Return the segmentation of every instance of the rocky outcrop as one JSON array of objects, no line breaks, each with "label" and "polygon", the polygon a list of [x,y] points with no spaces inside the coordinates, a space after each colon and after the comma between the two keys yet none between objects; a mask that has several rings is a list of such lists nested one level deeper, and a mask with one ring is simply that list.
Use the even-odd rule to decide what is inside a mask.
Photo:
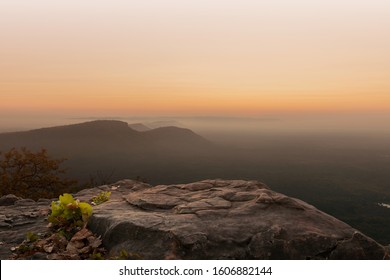
[{"label": "rocky outcrop", "polygon": [[[383,246],[344,223],[304,202],[273,191],[263,184],[255,181],[223,180],[209,180],[188,184],[151,186],[147,184],[129,180],[123,180],[115,184],[84,190],[74,196],[86,202],[103,190],[112,192],[110,201],[94,207],[94,212],[88,224],[89,229],[94,233],[101,236],[103,244],[111,256],[116,256],[123,252],[139,256],[145,259],[381,259],[388,258],[388,254]],[[38,203],[18,199],[13,206],[0,206],[0,240],[3,244],[0,257],[5,258],[4,248],[9,248],[25,236],[25,232],[34,228],[34,232],[44,231],[49,203],[42,205],[42,201]]]},{"label": "rocky outcrop", "polygon": [[7,195],[0,197],[0,206],[7,206],[14,205],[16,201],[23,199],[12,194],[8,194],[10,195]]},{"label": "rocky outcrop", "polygon": [[30,199],[24,199],[11,195],[0,197],[0,259],[8,259],[11,254],[11,249],[21,243],[25,239],[28,232],[34,233],[38,233],[42,235],[48,231],[48,224],[46,219],[49,213],[50,208],[49,208],[51,200],[42,199],[37,202]]},{"label": "rocky outcrop", "polygon": [[[112,186],[105,186],[107,190],[114,188],[114,195],[109,202],[95,207],[93,216],[89,223],[89,228],[102,237],[104,245],[113,256],[122,250],[141,255],[144,259],[325,259],[384,259],[386,254],[384,247],[346,224],[306,203],[273,191],[262,183],[250,181],[207,180],[189,184],[152,186],[132,181],[122,181]],[[85,190],[78,195],[87,199],[94,194],[94,190]]]}]

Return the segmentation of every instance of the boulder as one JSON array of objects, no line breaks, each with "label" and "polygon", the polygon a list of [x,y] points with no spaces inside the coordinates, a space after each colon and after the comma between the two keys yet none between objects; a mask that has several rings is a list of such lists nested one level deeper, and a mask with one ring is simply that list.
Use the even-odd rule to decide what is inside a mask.
[{"label": "boulder", "polygon": [[[103,244],[113,257],[123,251],[139,255],[145,259],[383,259],[388,257],[383,246],[348,225],[304,202],[273,191],[260,182],[235,180],[207,180],[189,184],[163,185],[154,186],[132,181],[122,181],[110,186],[106,186],[105,190],[111,190],[114,194],[109,201],[94,208],[94,213],[88,225],[91,230],[102,237]],[[80,197],[87,199],[94,194],[94,189],[79,193]]]},{"label": "boulder", "polygon": [[1,197],[0,198],[0,206],[9,206],[15,204],[16,201],[23,199],[12,194],[9,194]]}]

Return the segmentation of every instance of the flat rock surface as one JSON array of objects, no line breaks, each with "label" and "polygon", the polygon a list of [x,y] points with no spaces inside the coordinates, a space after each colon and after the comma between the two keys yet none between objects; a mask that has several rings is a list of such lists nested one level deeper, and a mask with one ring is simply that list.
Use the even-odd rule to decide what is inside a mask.
[{"label": "flat rock surface", "polygon": [[[94,207],[93,214],[87,227],[102,238],[103,244],[111,256],[118,256],[122,251],[140,256],[145,259],[389,259],[388,251],[381,245],[348,225],[304,202],[273,191],[263,184],[255,181],[227,180],[209,180],[188,184],[154,186],[130,180],[123,180],[114,184],[81,191],[74,196],[83,201],[88,201],[102,191],[111,191],[111,197],[109,201]],[[43,200],[36,202],[10,196],[3,199],[5,206],[0,206],[0,259],[6,259],[10,254],[10,248],[20,243],[26,236],[26,232],[42,233],[47,231],[47,217],[51,200]]]},{"label": "flat rock surface", "polygon": [[45,233],[48,231],[47,224],[48,226],[47,218],[50,208],[50,204],[51,200],[42,199],[37,202],[29,199],[23,199],[8,195],[6,199],[5,197],[2,201],[6,201],[5,205],[0,206],[0,259],[7,259],[11,254],[11,248],[18,245],[26,238],[27,232],[38,233]]},{"label": "flat rock surface", "polygon": [[[94,208],[94,213],[89,223],[89,228],[102,237],[104,245],[113,256],[123,250],[141,255],[144,259],[383,259],[388,257],[384,247],[348,225],[304,202],[270,190],[266,185],[255,181],[228,180],[207,180],[189,184],[152,186],[132,181],[122,181],[110,186],[106,190],[114,188],[113,195],[109,201]],[[87,199],[93,190],[87,190],[78,194]]]}]

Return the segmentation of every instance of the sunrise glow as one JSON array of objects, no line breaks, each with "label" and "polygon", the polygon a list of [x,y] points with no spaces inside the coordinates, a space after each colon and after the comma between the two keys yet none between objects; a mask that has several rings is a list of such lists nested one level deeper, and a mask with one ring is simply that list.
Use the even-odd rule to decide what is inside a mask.
[{"label": "sunrise glow", "polygon": [[0,6],[0,66],[0,110],[3,114],[44,113],[58,113],[76,115],[106,114],[149,115],[260,115],[265,113],[302,112],[385,112],[390,110],[390,5],[388,1],[293,1],[219,1],[157,1],[38,1],[1,1]]}]

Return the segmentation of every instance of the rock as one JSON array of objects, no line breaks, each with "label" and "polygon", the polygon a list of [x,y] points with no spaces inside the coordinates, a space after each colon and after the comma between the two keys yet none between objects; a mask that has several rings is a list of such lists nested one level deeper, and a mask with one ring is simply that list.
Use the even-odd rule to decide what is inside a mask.
[{"label": "rock", "polygon": [[[56,233],[37,243],[44,250],[29,257],[33,259],[78,259],[86,258],[95,252],[103,252],[99,249],[102,242],[110,257],[126,256],[147,259],[390,259],[390,249],[381,245],[348,225],[304,202],[270,190],[266,185],[255,181],[227,180],[207,180],[190,184],[162,185],[154,186],[130,180],[123,180],[113,184],[85,190],[73,195],[81,201],[89,201],[102,191],[111,191],[110,200],[94,207],[93,214],[88,223],[88,229],[80,229],[69,242]],[[0,207],[0,259],[7,259],[12,255],[11,247],[16,248],[25,238],[28,231],[42,234],[48,232],[46,216],[49,214],[50,200],[33,201],[17,199],[12,205]]]},{"label": "rock", "polygon": [[22,199],[15,201],[15,205],[24,206],[34,205],[36,202],[34,200],[30,199]]},{"label": "rock", "polygon": [[2,196],[0,199],[0,206],[8,206],[12,205],[17,201],[23,199],[12,194],[7,194],[9,195]]},{"label": "rock", "polygon": [[386,245],[388,246],[385,246],[385,259],[389,259],[390,261],[390,245]]},{"label": "rock", "polygon": [[[70,241],[67,245],[66,250],[68,254],[76,254],[78,255],[82,253],[86,253],[90,251],[92,248],[91,244],[95,242],[95,240],[94,236],[92,232],[86,229],[82,229],[74,235]],[[95,248],[97,248],[101,243],[99,239],[97,239],[99,243],[98,244]]]},{"label": "rock", "polygon": [[32,260],[45,260],[49,259],[46,257],[49,255],[40,252],[36,252],[38,253],[33,253],[35,254],[31,255],[29,259]]},{"label": "rock", "polygon": [[[112,192],[111,200],[93,208],[94,213],[89,222],[88,226],[91,231],[102,237],[103,244],[112,256],[116,256],[123,250],[140,256],[145,259],[378,259],[389,258],[383,246],[344,223],[304,202],[273,191],[263,184],[255,181],[225,180],[209,180],[188,184],[151,186],[128,180],[103,188]],[[91,189],[78,194],[80,199],[88,200],[103,189]]]},{"label": "rock", "polygon": [[[44,234],[48,231],[47,227],[48,223],[46,219],[49,212],[50,204],[42,205],[32,200],[16,198],[14,203],[7,206],[0,206],[0,240],[3,244],[0,247],[0,259],[8,259],[12,253],[10,249],[21,243],[26,237],[27,232],[31,232],[36,234],[40,233]],[[13,198],[16,196],[10,195],[6,196]]]}]

